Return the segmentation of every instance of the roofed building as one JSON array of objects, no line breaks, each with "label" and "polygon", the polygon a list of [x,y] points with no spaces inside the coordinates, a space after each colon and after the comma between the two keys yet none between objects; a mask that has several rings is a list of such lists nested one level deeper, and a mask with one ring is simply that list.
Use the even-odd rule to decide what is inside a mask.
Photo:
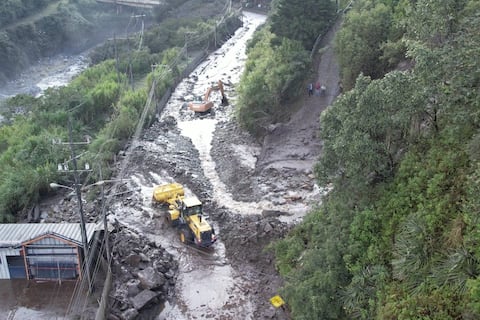
[{"label": "roofed building", "polygon": [[[0,279],[33,279],[52,280],[75,279],[81,278],[83,257],[83,248],[80,224],[76,223],[41,223],[39,224],[0,224]],[[90,247],[98,225],[89,222],[86,226],[87,242]]]}]

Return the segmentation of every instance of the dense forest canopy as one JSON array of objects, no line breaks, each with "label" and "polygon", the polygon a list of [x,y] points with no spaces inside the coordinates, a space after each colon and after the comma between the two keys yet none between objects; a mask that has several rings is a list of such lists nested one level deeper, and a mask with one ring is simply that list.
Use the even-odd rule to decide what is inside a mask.
[{"label": "dense forest canopy", "polygon": [[322,114],[320,134],[324,144],[322,157],[315,169],[319,185],[332,187],[322,204],[305,218],[304,222],[275,246],[278,268],[287,281],[283,293],[295,319],[476,319],[480,317],[480,231],[480,182],[480,117],[480,68],[478,58],[480,43],[480,5],[479,1],[457,0],[440,1],[426,0],[359,0],[346,15],[335,44],[342,71],[342,79],[347,90]]},{"label": "dense forest canopy", "polygon": [[272,13],[270,16],[270,21],[271,31],[277,36],[299,41],[302,43],[306,50],[310,50],[319,34],[330,26],[335,16],[337,3],[333,1],[293,0],[289,1],[274,1]]}]

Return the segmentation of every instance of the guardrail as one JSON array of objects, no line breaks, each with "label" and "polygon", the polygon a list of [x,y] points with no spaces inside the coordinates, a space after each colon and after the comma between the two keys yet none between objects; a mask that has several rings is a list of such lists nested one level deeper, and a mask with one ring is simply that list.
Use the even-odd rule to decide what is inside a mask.
[{"label": "guardrail", "polygon": [[158,6],[163,2],[160,0],[95,0],[98,2],[108,3],[120,5],[130,6],[134,7],[151,8],[155,8],[153,7]]}]

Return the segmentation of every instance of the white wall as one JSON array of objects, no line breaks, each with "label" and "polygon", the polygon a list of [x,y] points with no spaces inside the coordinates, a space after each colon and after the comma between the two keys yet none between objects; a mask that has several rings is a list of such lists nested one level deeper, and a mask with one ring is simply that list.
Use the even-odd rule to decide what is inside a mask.
[{"label": "white wall", "polygon": [[0,279],[10,279],[10,275],[7,262],[6,256],[20,256],[20,249],[2,248],[0,248]]}]

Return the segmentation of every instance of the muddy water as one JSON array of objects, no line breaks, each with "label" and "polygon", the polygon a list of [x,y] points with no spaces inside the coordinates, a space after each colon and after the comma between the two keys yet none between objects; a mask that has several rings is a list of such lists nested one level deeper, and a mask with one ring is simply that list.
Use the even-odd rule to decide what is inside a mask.
[{"label": "muddy water", "polygon": [[[218,240],[213,251],[203,251],[181,244],[175,229],[171,228],[161,217],[159,210],[152,206],[151,199],[154,186],[175,181],[167,171],[159,172],[137,173],[132,176],[132,189],[138,189],[141,200],[139,206],[126,208],[120,203],[115,204],[110,208],[116,213],[109,216],[110,221],[117,220],[165,248],[179,260],[179,274],[176,286],[175,301],[166,304],[165,308],[155,319],[200,319],[204,318],[227,319],[252,319],[254,305],[245,289],[248,285],[232,268],[225,257],[225,248],[222,242]],[[293,212],[300,217],[307,209],[303,204],[295,204],[273,205],[268,196],[256,203],[235,201],[216,172],[214,160],[210,154],[212,138],[217,126],[229,119],[234,106],[223,108],[215,105],[215,113],[212,117],[196,118],[187,110],[180,108],[184,101],[204,94],[208,87],[220,79],[224,83],[229,100],[234,103],[234,86],[238,81],[244,66],[246,41],[251,37],[255,29],[266,20],[264,15],[246,13],[244,20],[245,26],[238,30],[232,38],[193,72],[192,76],[179,84],[161,117],[174,116],[182,135],[190,139],[199,152],[199,162],[204,174],[210,182],[213,188],[212,198],[220,206],[227,208],[233,212],[243,214],[260,213],[266,209]],[[238,155],[242,163],[251,168],[255,167],[256,159],[260,149],[245,145],[236,145],[232,148]],[[156,148],[155,143],[143,141],[143,147],[148,151]],[[53,82],[59,84],[54,76],[65,72],[53,72]],[[41,90],[41,81],[31,80]]]},{"label": "muddy water", "polygon": [[[220,49],[214,53],[192,73],[190,77],[182,81],[174,92],[163,113],[162,117],[171,116],[176,118],[178,126],[184,136],[190,139],[199,152],[201,165],[205,175],[213,186],[213,198],[217,204],[228,209],[233,212],[247,215],[253,212],[261,213],[264,209],[285,212],[289,212],[290,216],[282,216],[278,218],[284,222],[295,222],[305,215],[309,208],[307,203],[286,203],[282,205],[273,205],[272,200],[273,194],[266,194],[263,200],[256,202],[243,202],[234,200],[231,194],[227,191],[227,187],[221,180],[215,168],[215,163],[210,153],[213,136],[216,126],[222,122],[228,121],[231,116],[235,106],[231,104],[227,107],[221,107],[217,104],[213,107],[214,115],[210,118],[192,118],[192,111],[181,109],[182,101],[194,99],[194,97],[203,96],[207,89],[219,80],[225,84],[226,94],[232,104],[234,100],[234,86],[238,83],[241,76],[246,58],[246,40],[250,38],[258,25],[264,22],[264,16],[247,12],[244,21],[245,27],[240,30]],[[231,148],[236,151],[241,161],[251,168],[255,167],[257,156],[260,152],[259,148],[241,145],[235,145]],[[304,192],[301,197],[307,199],[317,196],[320,191],[316,188],[313,193],[309,191]],[[219,101],[219,97],[211,95],[211,101]]]},{"label": "muddy water", "polygon": [[[279,217],[282,221],[289,222],[303,216],[308,209],[307,203],[290,203],[282,205],[274,205],[267,194],[267,199],[257,202],[244,202],[234,200],[232,194],[228,191],[227,187],[221,180],[215,168],[215,162],[210,153],[215,126],[219,120],[209,119],[198,119],[189,121],[181,121],[177,124],[183,135],[191,139],[192,142],[199,152],[200,161],[205,175],[213,186],[213,198],[218,205],[226,208],[233,212],[248,215],[254,212],[260,213],[264,210],[271,210],[289,212],[290,216]],[[239,157],[250,167],[254,168],[256,160],[255,154],[259,150],[246,146],[238,145],[233,149],[238,151]]]},{"label": "muddy water", "polygon": [[69,306],[71,298],[73,294],[76,282],[72,281],[65,281],[61,283],[55,282],[37,282],[21,280],[0,280],[0,319],[20,319],[24,320],[31,319],[31,320],[64,319],[65,313]]},{"label": "muddy water", "polygon": [[[176,286],[175,301],[167,304],[157,319],[200,319],[204,318],[227,319],[252,319],[254,306],[243,288],[248,287],[228,263],[225,257],[225,247],[221,241],[217,242],[213,251],[204,251],[182,245],[177,239],[176,231],[160,219],[159,212],[150,204],[154,185],[175,181],[166,172],[139,173],[131,177],[135,188],[139,189],[142,201],[139,207],[125,209],[120,202],[111,208],[116,214],[109,217],[112,221],[116,219],[162,246],[179,260],[179,275]],[[244,27],[238,30],[230,40],[195,70],[193,74],[198,79],[193,83],[187,79],[178,86],[165,110],[164,116],[171,115],[177,119],[178,126],[184,136],[190,138],[200,154],[200,162],[205,175],[210,180],[213,187],[213,198],[218,204],[226,207],[235,212],[247,214],[269,208],[273,208],[270,202],[252,203],[234,201],[216,172],[214,161],[210,154],[212,137],[218,123],[229,119],[233,106],[228,109],[218,109],[213,118],[195,119],[190,113],[181,111],[179,107],[184,99],[203,95],[209,86],[219,80],[226,84],[227,96],[231,96],[234,84],[238,83],[245,59],[245,50],[246,42],[252,35],[255,29],[266,20],[264,15],[246,13]],[[87,61],[80,56],[72,59],[63,57],[48,60],[32,69],[18,80],[0,89],[0,96],[8,96],[20,93],[41,94],[47,87],[65,85],[76,74],[87,66]],[[254,167],[258,149],[240,145],[234,147],[245,164],[250,167]],[[39,306],[27,306],[16,309],[15,319],[44,319],[36,311]],[[51,306],[56,297],[52,297],[48,302]],[[59,304],[59,310],[66,310],[65,306]],[[61,297],[69,297],[64,292]],[[58,298],[58,303],[64,301]],[[296,209],[288,208],[291,212]]]},{"label": "muddy water", "polygon": [[[126,208],[120,203],[114,204],[111,208],[116,216],[109,216],[109,219],[117,219],[132,229],[164,248],[171,254],[175,256],[179,264],[179,273],[176,283],[175,301],[166,304],[164,309],[155,319],[173,319],[186,320],[205,317],[210,318],[216,318],[221,315],[225,319],[237,319],[236,315],[241,314],[247,315],[252,313],[253,307],[242,290],[243,284],[237,280],[231,267],[225,257],[225,248],[221,240],[216,243],[214,249],[201,250],[191,246],[185,246],[179,241],[177,231],[166,222],[161,211],[153,207],[151,201],[154,185],[173,182],[166,172],[160,174],[150,172],[146,176],[139,174],[132,177],[132,182],[140,190],[141,204],[138,208]],[[187,188],[186,193],[192,193]],[[245,319],[249,319],[248,315]]]},{"label": "muddy water", "polygon": [[[18,280],[0,280],[0,319],[38,320],[67,319],[65,315],[70,305],[71,300],[77,282],[70,281],[56,282],[38,282]],[[20,75],[17,79],[9,82],[4,86],[0,88],[0,102],[6,98],[20,94],[30,94],[38,97],[48,88],[62,86],[68,84],[72,78],[88,67],[88,60],[84,54],[73,56],[67,56],[59,55],[54,57],[43,59]],[[94,317],[94,311],[90,311],[88,317]]]}]

